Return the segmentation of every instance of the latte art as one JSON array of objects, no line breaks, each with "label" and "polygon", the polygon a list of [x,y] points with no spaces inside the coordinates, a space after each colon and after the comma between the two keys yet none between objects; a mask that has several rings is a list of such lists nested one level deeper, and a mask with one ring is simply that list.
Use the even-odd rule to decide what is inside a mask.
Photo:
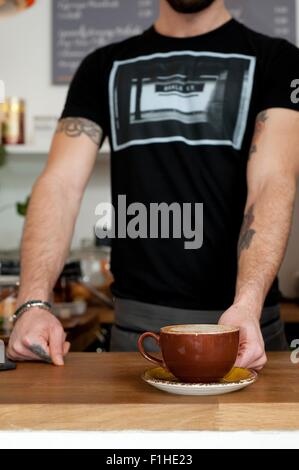
[{"label": "latte art", "polygon": [[239,329],[231,326],[221,325],[207,325],[193,324],[187,325],[174,325],[163,327],[160,332],[171,334],[195,334],[193,335],[202,334],[221,334],[236,331]]}]

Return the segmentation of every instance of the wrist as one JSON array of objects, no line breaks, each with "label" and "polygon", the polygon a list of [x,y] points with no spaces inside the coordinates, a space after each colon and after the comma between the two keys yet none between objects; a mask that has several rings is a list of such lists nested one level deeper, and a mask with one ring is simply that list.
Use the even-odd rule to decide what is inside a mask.
[{"label": "wrist", "polygon": [[18,321],[17,320],[27,312],[32,310],[35,309],[43,310],[52,313],[52,306],[49,302],[41,300],[31,300],[24,303],[20,306],[17,309],[12,317],[12,320],[14,324]]},{"label": "wrist", "polygon": [[26,290],[24,293],[21,286],[18,296],[16,306],[16,308],[18,308],[27,302],[29,302],[36,299],[40,299],[46,302],[47,302],[51,303],[52,297],[51,293],[50,293],[46,290],[38,290],[36,289],[33,291]]},{"label": "wrist", "polygon": [[249,291],[237,292],[234,301],[234,306],[247,310],[249,316],[253,316],[259,319],[260,318],[264,302],[264,299],[262,295],[254,291],[248,290]]},{"label": "wrist", "polygon": [[258,277],[258,273],[254,279],[241,279],[237,280],[235,295],[235,301],[244,301],[261,306],[263,305],[267,292],[267,290],[263,279]]}]

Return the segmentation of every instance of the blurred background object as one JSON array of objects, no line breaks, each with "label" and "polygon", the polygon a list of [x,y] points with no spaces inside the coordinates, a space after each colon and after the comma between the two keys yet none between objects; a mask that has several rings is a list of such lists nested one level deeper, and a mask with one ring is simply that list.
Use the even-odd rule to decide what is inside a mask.
[{"label": "blurred background object", "polygon": [[0,275],[0,332],[5,335],[9,335],[12,329],[12,325],[11,318],[16,309],[16,303],[18,291],[19,277],[11,275],[8,276]]},{"label": "blurred background object", "polygon": [[30,7],[36,3],[36,0],[0,0],[0,17],[5,16],[6,16],[18,13],[25,9]]},{"label": "blurred background object", "polygon": [[25,144],[25,103],[23,99],[17,97],[5,98],[4,103],[0,104],[1,122],[0,120],[1,128],[2,144],[7,145],[16,145]]},{"label": "blurred background object", "polygon": [[[70,257],[56,283],[51,301],[53,305],[53,312],[61,322],[68,336],[73,351],[89,350],[94,351],[108,351],[111,327],[114,321],[113,304],[110,292],[110,285],[112,281],[112,276],[109,270],[110,262],[110,250],[89,246],[88,248],[84,247],[71,253]],[[18,251],[0,252],[0,338],[7,343],[13,326],[11,319],[16,307],[20,276],[20,264]]]}]

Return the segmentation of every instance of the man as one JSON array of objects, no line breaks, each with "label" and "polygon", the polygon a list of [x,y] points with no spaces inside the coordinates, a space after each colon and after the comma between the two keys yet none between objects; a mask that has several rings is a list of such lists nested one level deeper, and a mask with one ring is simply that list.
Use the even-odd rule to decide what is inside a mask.
[{"label": "man", "polygon": [[[116,207],[118,195],[126,195],[127,203],[142,202],[147,208],[152,203],[204,203],[203,244],[201,248],[187,250],[182,239],[117,238],[113,240],[112,265],[117,324],[113,329],[111,350],[136,350],[137,336],[145,330],[158,331],[161,326],[171,323],[218,323],[239,326],[241,335],[237,366],[261,369],[266,362],[265,345],[267,349],[283,349],[287,347],[279,315],[277,273],[284,254],[290,229],[299,164],[299,106],[291,101],[291,82],[298,77],[299,51],[286,41],[267,37],[254,32],[232,19],[222,0],[161,0],[160,16],[154,26],[141,35],[95,51],[83,61],[71,85],[66,105],[53,140],[47,167],[34,186],[22,244],[22,267],[19,305],[34,300],[47,301],[66,259],[81,199],[95,162],[99,145],[107,134],[111,142],[112,198]],[[37,359],[31,348],[36,345],[50,355],[55,365],[62,365],[69,346],[60,323],[42,302],[41,309],[27,304],[18,317],[9,344],[9,356],[17,361]]]}]

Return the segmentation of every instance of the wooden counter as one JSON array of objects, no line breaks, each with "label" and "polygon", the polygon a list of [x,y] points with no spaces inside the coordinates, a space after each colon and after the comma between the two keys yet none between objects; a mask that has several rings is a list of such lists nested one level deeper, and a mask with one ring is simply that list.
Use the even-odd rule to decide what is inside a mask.
[{"label": "wooden counter", "polygon": [[133,429],[156,430],[256,430],[299,429],[299,366],[291,363],[289,353],[270,353],[268,364],[259,377],[256,383],[243,390],[226,395],[211,397],[192,397],[170,395],[152,388],[141,380],[140,373],[150,365],[137,353],[72,353],[67,358],[65,367],[60,368],[45,364],[33,363],[18,364],[17,371],[0,372],[0,429],[11,430],[27,429],[38,430],[116,430]]}]

